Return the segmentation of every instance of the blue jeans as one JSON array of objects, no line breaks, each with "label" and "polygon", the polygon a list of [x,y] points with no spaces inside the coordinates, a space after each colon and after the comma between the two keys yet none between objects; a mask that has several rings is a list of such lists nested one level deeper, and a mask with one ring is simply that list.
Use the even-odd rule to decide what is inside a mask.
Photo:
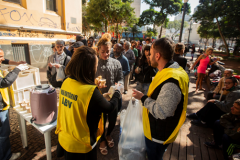
[{"label": "blue jeans", "polygon": [[148,160],[163,160],[162,158],[165,152],[166,151],[169,144],[164,145],[159,143],[154,142],[145,137],[146,150],[147,152]]},{"label": "blue jeans", "polygon": [[8,110],[6,110],[1,112],[0,113],[0,124],[1,122],[0,127],[0,160],[8,160],[10,159],[12,154],[11,151],[10,138],[9,140],[10,130],[9,117]]}]

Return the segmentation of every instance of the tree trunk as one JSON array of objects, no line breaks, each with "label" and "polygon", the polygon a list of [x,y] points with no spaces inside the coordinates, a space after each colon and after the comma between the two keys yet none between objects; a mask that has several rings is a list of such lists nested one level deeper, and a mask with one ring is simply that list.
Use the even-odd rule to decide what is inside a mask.
[{"label": "tree trunk", "polygon": [[221,35],[221,37],[224,42],[226,49],[227,55],[229,58],[230,55],[228,47],[228,43],[227,45],[224,35],[222,33],[218,19],[216,18],[217,23],[220,35]]},{"label": "tree trunk", "polygon": [[162,35],[162,25],[161,27],[159,37],[160,39]]},{"label": "tree trunk", "polygon": [[117,43],[118,41],[118,22],[117,24]]},{"label": "tree trunk", "polygon": [[108,29],[108,25],[106,19],[105,21],[105,33],[107,33]]},{"label": "tree trunk", "polygon": [[213,38],[212,48],[214,48],[215,44],[215,38]]}]

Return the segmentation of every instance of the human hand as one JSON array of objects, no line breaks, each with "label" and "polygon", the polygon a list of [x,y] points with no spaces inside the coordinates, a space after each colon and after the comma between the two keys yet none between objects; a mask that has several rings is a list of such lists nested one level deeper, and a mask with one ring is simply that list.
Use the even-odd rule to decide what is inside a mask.
[{"label": "human hand", "polygon": [[30,68],[28,66],[24,64],[21,64],[15,67],[19,69],[22,71]]},{"label": "human hand", "polygon": [[26,62],[24,61],[20,61],[16,63],[19,65],[22,64],[26,64]]},{"label": "human hand", "polygon": [[137,74],[139,74],[140,73],[136,67],[135,72]]},{"label": "human hand", "polygon": [[116,83],[115,86],[115,90],[119,90],[121,94],[124,92],[124,86],[120,83]]},{"label": "human hand", "polygon": [[141,100],[141,98],[145,95],[143,93],[135,89],[132,90],[133,92],[132,96],[137,99],[140,100]]},{"label": "human hand", "polygon": [[207,102],[209,103],[215,103],[216,100],[214,99],[212,99]]},{"label": "human hand", "polygon": [[104,84],[103,86],[100,80],[98,83],[98,88],[105,88],[108,87]]},{"label": "human hand", "polygon": [[112,93],[104,93],[103,96],[107,101],[110,101],[110,97],[108,96]]},{"label": "human hand", "polygon": [[56,64],[54,65],[56,68],[60,68],[62,66],[60,64]]},{"label": "human hand", "polygon": [[50,63],[48,63],[48,67],[51,68],[54,66]]},{"label": "human hand", "polygon": [[213,95],[213,99],[216,95],[216,94],[215,92]]}]

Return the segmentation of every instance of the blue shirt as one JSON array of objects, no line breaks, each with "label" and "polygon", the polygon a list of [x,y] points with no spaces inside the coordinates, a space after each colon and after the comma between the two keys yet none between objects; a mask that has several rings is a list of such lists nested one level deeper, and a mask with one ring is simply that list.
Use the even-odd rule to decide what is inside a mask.
[{"label": "blue shirt", "polygon": [[[122,67],[122,71],[124,76],[128,75],[130,72],[130,68],[128,60],[122,53],[121,56],[117,58],[118,61],[121,63]],[[114,54],[111,54],[110,56],[115,59],[116,59],[115,56],[114,58]]]}]

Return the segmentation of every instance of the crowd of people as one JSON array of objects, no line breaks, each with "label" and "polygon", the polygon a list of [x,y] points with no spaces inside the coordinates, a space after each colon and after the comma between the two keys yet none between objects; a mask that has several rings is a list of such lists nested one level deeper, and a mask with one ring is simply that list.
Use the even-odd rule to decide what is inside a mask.
[{"label": "crowd of people", "polygon": [[[143,106],[143,112],[142,117],[146,148],[146,152],[149,160],[158,160],[162,158],[169,144],[174,142],[182,125],[185,121],[186,117],[192,119],[191,124],[203,127],[213,127],[214,141],[204,143],[208,147],[222,147],[225,159],[233,153],[234,149],[240,147],[240,92],[237,79],[233,75],[233,70],[229,69],[225,70],[223,76],[214,90],[208,93],[208,103],[202,108],[198,112],[186,115],[188,101],[189,79],[186,68],[194,69],[197,65],[198,78],[196,84],[196,91],[203,90],[202,83],[207,74],[208,67],[213,65],[219,61],[219,59],[212,60],[213,48],[208,48],[205,53],[200,56],[190,68],[184,55],[185,51],[185,45],[181,43],[175,44],[172,40],[165,38],[158,39],[153,41],[148,37],[144,45],[139,41],[122,41],[118,43],[111,40],[111,35],[106,33],[95,43],[93,36],[87,40],[81,36],[76,36],[76,40],[71,40],[67,46],[63,40],[57,40],[53,46],[53,54],[48,58],[47,71],[47,77],[50,84],[56,88],[60,88],[65,92],[75,97],[71,99],[60,91],[57,124],[55,133],[58,135],[57,156],[60,157],[64,156],[66,160],[85,159],[97,159],[97,148],[102,155],[107,155],[110,148],[114,147],[115,143],[111,134],[115,126],[117,117],[122,105],[122,94],[127,94],[130,82],[137,82],[136,89],[133,89],[132,97],[142,102]],[[0,73],[0,143],[0,158],[4,160],[10,159],[12,160],[19,156],[19,154],[12,154],[10,149],[9,136],[8,110],[9,106],[5,88],[11,85],[15,80],[19,72],[24,69],[17,67],[4,78]],[[26,62],[18,62],[3,60],[4,52],[0,48],[0,63],[19,64]],[[69,105],[66,106],[64,99],[68,99]],[[63,72],[61,80],[57,77]],[[108,91],[114,88],[113,94]],[[107,130],[104,128],[109,121]],[[98,142],[100,143],[99,148],[96,147]]]}]

